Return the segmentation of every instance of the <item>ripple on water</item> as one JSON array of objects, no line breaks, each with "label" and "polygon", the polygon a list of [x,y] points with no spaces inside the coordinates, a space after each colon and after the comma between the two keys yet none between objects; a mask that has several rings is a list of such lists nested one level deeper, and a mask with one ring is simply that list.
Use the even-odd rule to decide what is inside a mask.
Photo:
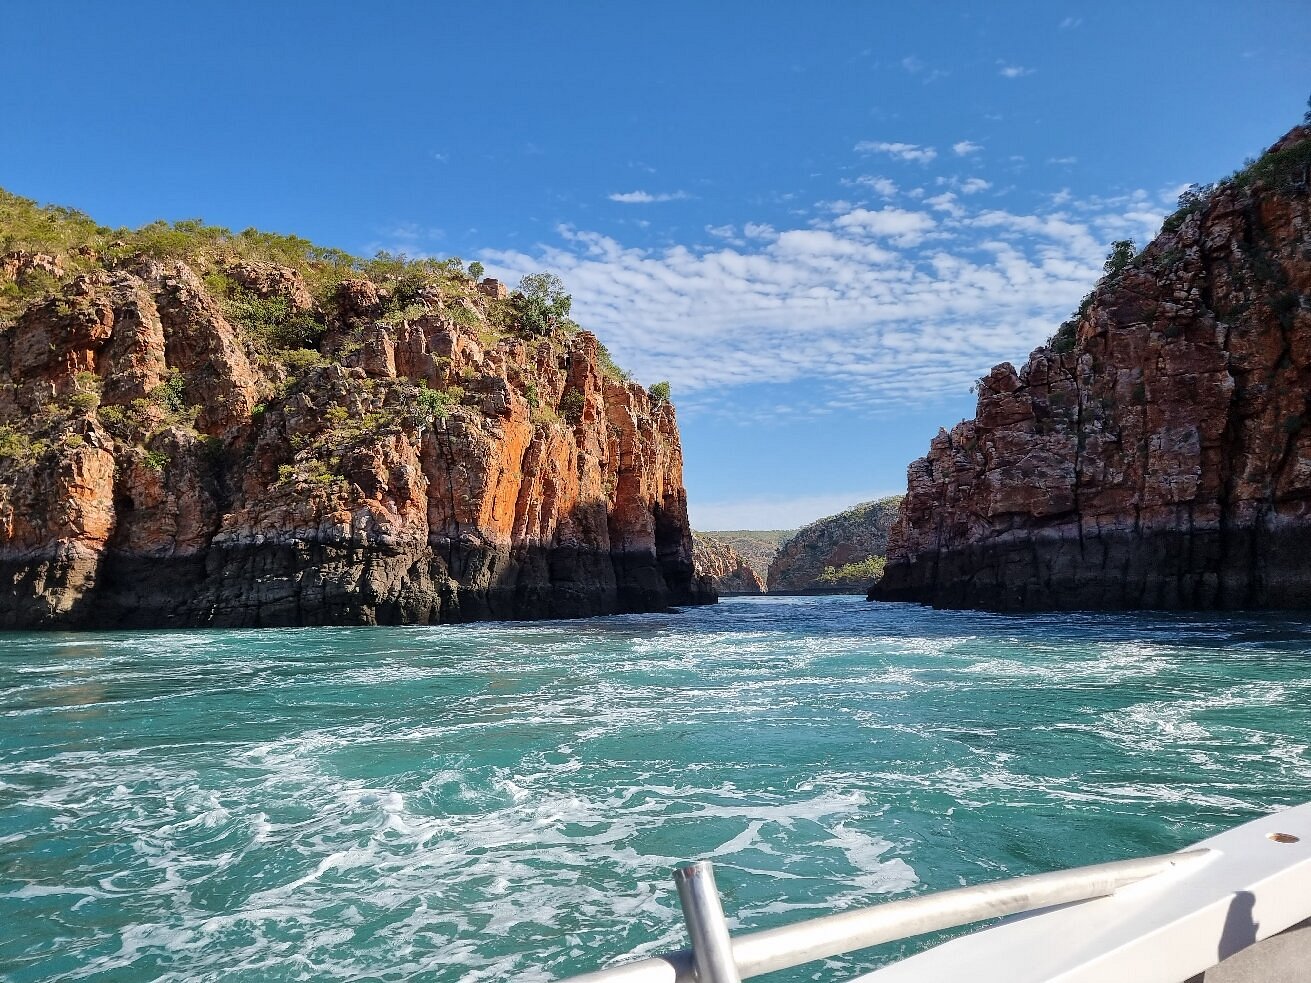
[{"label": "ripple on water", "polygon": [[[759,598],[684,613],[544,624],[395,629],[14,636],[0,654],[0,961],[18,979],[304,980],[347,978],[466,980],[543,980],[592,967],[607,954],[681,946],[683,934],[669,869],[688,857],[713,857],[733,924],[752,929],[927,888],[1174,848],[1260,812],[1310,797],[1311,698],[1301,668],[1311,656],[1311,633],[1301,621],[1129,616],[1015,618],[940,612],[840,598]],[[838,962],[838,975],[890,957],[878,951]]]}]

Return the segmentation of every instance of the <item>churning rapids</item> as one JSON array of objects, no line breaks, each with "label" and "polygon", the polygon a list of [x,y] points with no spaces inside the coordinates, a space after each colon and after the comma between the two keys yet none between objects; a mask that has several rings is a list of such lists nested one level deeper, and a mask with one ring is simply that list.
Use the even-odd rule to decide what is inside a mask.
[{"label": "churning rapids", "polygon": [[[331,629],[0,636],[0,974],[7,980],[544,980],[592,968],[629,949],[648,954],[684,944],[670,869],[684,858],[714,858],[728,913],[740,928],[758,928],[933,888],[1169,850],[1276,807],[1311,799],[1311,620],[1166,615],[993,617],[829,597],[736,599],[684,613],[550,623],[397,629]],[[776,979],[836,979],[911,951],[905,943]]]}]

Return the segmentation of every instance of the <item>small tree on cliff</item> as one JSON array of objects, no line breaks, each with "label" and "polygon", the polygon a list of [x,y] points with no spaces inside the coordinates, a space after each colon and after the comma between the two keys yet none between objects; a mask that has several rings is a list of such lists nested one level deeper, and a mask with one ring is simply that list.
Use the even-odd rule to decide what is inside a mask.
[{"label": "small tree on cliff", "polygon": [[1136,255],[1136,248],[1134,240],[1130,239],[1114,241],[1109,252],[1104,264],[1104,275],[1113,276],[1119,273],[1129,265]]},{"label": "small tree on cliff", "polygon": [[512,299],[522,330],[528,335],[543,336],[569,325],[572,301],[559,277],[547,272],[523,276],[518,289]]},{"label": "small tree on cliff", "polygon": [[649,396],[654,403],[659,404],[669,403],[671,399],[671,390],[669,381],[661,381],[652,385],[648,391]]}]

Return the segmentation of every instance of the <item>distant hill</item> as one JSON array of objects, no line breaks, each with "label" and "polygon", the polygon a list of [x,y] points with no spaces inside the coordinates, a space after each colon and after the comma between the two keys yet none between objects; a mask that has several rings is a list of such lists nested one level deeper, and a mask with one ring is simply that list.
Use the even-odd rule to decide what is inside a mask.
[{"label": "distant hill", "polygon": [[763,579],[781,544],[793,535],[797,530],[729,530],[725,531],[698,531],[703,535],[727,544]]},{"label": "distant hill", "polygon": [[901,496],[889,497],[861,504],[839,514],[818,520],[802,528],[781,544],[768,569],[767,588],[770,593],[816,592],[864,593],[882,571],[881,561],[887,550],[888,532],[897,514]]},{"label": "distant hill", "polygon": [[699,578],[708,578],[718,595],[725,596],[746,594],[757,595],[765,592],[764,578],[739,555],[730,544],[694,531],[693,536],[693,555],[694,575]]}]

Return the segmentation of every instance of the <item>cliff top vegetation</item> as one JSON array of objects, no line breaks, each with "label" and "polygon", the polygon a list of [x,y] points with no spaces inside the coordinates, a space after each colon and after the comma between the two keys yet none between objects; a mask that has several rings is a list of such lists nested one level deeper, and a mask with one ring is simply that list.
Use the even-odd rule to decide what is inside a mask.
[{"label": "cliff top vegetation", "polygon": [[805,534],[828,526],[843,525],[859,525],[865,523],[876,513],[895,512],[903,496],[898,494],[860,503],[844,511],[814,521],[791,533],[780,545],[785,545],[795,539],[801,538]]},{"label": "cliff top vegetation", "polygon": [[[1189,217],[1203,211],[1220,193],[1265,188],[1277,193],[1304,192],[1311,183],[1311,107],[1302,123],[1259,157],[1248,159],[1228,176],[1209,184],[1192,184],[1179,195],[1175,211],[1165,218],[1160,229],[1164,233],[1174,233],[1180,230]],[[1047,341],[1046,346],[1054,355],[1074,351],[1078,324],[1091,308],[1099,292],[1116,284],[1123,273],[1130,268],[1162,261],[1161,248],[1138,251],[1133,240],[1118,240],[1112,243],[1103,267],[1103,276],[1070,316]]]},{"label": "cliff top vegetation", "polygon": [[[82,211],[58,205],[43,205],[0,188],[0,263],[9,262],[8,276],[0,276],[0,331],[9,328],[22,310],[54,294],[76,276],[99,269],[112,270],[141,257],[187,262],[264,356],[295,368],[310,360],[324,329],[324,316],[345,281],[365,279],[375,286],[386,307],[382,320],[398,321],[421,311],[425,292],[457,303],[448,307],[458,318],[461,300],[477,305],[491,334],[480,339],[487,345],[508,334],[532,338],[575,333],[580,329],[571,316],[572,300],[558,277],[547,272],[525,276],[513,292],[479,291],[482,263],[464,263],[460,257],[418,258],[382,251],[367,259],[299,237],[249,228],[237,232],[196,219],[153,222],[135,229],[103,226]],[[266,264],[292,270],[304,282],[305,303],[291,306],[283,296],[270,296],[231,276],[234,267]],[[600,360],[605,373],[619,380],[628,378],[601,345]]]}]

